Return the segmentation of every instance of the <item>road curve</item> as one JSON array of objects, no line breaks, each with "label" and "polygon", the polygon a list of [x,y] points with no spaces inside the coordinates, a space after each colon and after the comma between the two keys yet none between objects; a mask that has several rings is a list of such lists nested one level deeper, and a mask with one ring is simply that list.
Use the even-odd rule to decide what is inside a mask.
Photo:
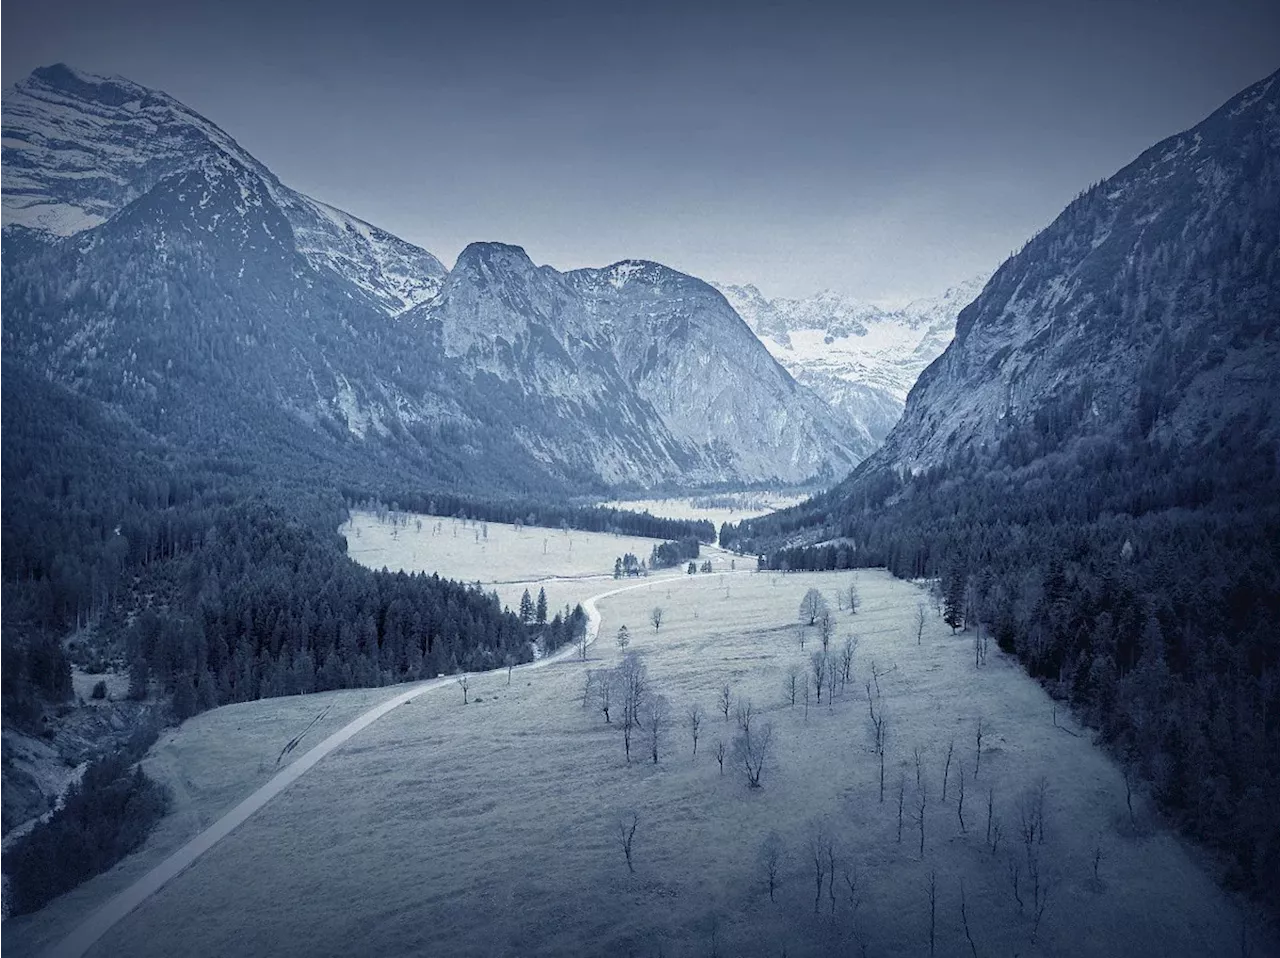
[{"label": "road curve", "polygon": [[[107,901],[64,938],[45,952],[46,958],[80,958],[111,928],[259,810],[325,757],[361,731],[397,707],[432,690],[457,681],[462,674],[455,674],[418,683],[365,712],[306,752],[150,871]],[[698,580],[700,576],[672,576],[614,588],[585,599],[581,603],[588,617],[588,645],[598,638],[601,618],[595,602],[620,593],[652,585],[657,581],[669,583]],[[578,647],[575,643],[537,661],[519,666],[514,670],[532,670],[569,658]]]}]

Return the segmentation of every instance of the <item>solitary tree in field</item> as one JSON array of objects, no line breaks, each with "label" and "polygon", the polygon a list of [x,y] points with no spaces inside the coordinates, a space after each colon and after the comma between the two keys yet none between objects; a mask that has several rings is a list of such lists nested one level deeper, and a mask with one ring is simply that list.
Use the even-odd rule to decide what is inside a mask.
[{"label": "solitary tree in field", "polygon": [[466,675],[462,675],[457,681],[457,683],[464,693],[464,705],[468,703],[469,677]]},{"label": "solitary tree in field", "polygon": [[618,823],[619,840],[622,847],[629,872],[634,873],[633,857],[632,852],[634,836],[639,824],[638,814],[633,813],[620,819]]},{"label": "solitary tree in field", "polygon": [[697,748],[700,731],[704,714],[702,708],[699,704],[695,703],[689,708],[687,715],[687,724],[689,728],[693,744],[693,756],[696,757]]},{"label": "solitary tree in field", "polygon": [[822,699],[822,691],[829,663],[826,653],[814,651],[810,658],[810,663],[817,695],[817,701],[820,706]]},{"label": "solitary tree in field", "polygon": [[650,696],[646,712],[646,729],[649,739],[651,757],[654,764],[658,764],[660,748],[664,740],[671,717],[670,707],[666,698],[660,695]]},{"label": "solitary tree in field", "polygon": [[765,722],[740,731],[734,741],[734,753],[746,775],[749,787],[754,788],[760,787],[761,776],[765,762],[772,753],[773,726],[771,722]]},{"label": "solitary tree in field", "polygon": [[664,613],[662,607],[656,605],[651,611],[650,616],[650,620],[654,627],[656,632],[659,630],[662,622]]},{"label": "solitary tree in field", "polygon": [[774,831],[767,836],[761,850],[760,856],[766,875],[766,881],[771,902],[775,900],[775,893],[780,884],[780,874],[783,851],[782,840],[778,833]]},{"label": "solitary tree in field", "polygon": [[732,691],[729,684],[725,683],[721,688],[718,700],[719,707],[723,714],[725,722],[728,720],[732,699]]},{"label": "solitary tree in field", "polygon": [[724,760],[726,753],[726,747],[723,740],[718,740],[715,755],[719,766],[720,774],[723,775]]},{"label": "solitary tree in field", "polygon": [[799,612],[801,622],[811,627],[816,624],[823,611],[828,609],[827,602],[819,590],[811,587],[805,594],[800,603]]},{"label": "solitary tree in field", "polygon": [[917,645],[922,644],[922,637],[924,629],[927,623],[927,615],[925,603],[918,603],[917,607],[915,620],[917,636]]},{"label": "solitary tree in field", "polygon": [[626,649],[630,642],[629,631],[625,624],[620,627],[617,636],[617,645],[620,651],[625,653]]},{"label": "solitary tree in field", "polygon": [[848,606],[851,614],[856,614],[861,604],[861,600],[858,588],[856,574],[854,578],[847,587],[847,596]]},{"label": "solitary tree in field", "polygon": [[789,666],[786,681],[785,690],[788,697],[790,706],[794,708],[800,684],[802,673],[800,666],[794,663]]}]

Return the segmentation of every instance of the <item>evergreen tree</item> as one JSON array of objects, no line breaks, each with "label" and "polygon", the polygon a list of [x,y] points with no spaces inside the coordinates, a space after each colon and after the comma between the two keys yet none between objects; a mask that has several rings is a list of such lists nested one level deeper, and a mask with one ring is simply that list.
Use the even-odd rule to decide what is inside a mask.
[{"label": "evergreen tree", "polygon": [[545,588],[540,588],[536,605],[536,621],[538,625],[545,625],[547,618],[547,602]]},{"label": "evergreen tree", "polygon": [[965,574],[962,566],[953,563],[948,569],[944,583],[944,608],[943,619],[946,624],[951,627],[953,633],[964,624],[965,590]]},{"label": "evergreen tree", "polygon": [[527,624],[532,621],[534,613],[534,607],[532,598],[527,588],[525,589],[521,599],[519,615],[522,622]]}]

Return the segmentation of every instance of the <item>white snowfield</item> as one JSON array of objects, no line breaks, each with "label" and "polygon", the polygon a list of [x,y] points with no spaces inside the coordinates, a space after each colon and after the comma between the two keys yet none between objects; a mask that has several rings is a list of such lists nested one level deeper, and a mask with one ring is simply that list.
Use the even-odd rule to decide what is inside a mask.
[{"label": "white snowfield", "polygon": [[[112,898],[47,953],[50,958],[80,958],[112,927],[178,875],[323,759],[357,734],[396,708],[428,692],[457,682],[463,674],[455,674],[419,683],[368,710],[309,750],[139,880]],[[585,599],[582,603],[588,617],[588,644],[594,642],[598,635],[601,618],[596,605],[597,600],[635,589],[648,587],[658,578],[670,579],[670,583],[699,580],[674,573],[667,576],[647,578],[639,582],[607,590]],[[514,671],[526,671],[541,668],[571,656],[579,646],[567,645],[552,655],[517,667]]]}]

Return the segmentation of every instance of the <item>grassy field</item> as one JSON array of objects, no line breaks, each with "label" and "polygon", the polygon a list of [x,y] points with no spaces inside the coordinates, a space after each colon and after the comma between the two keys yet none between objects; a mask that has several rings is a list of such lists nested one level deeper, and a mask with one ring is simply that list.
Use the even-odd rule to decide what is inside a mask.
[{"label": "grassy field", "polygon": [[[667,518],[711,521],[717,529],[725,522],[734,523],[782,509],[803,501],[804,496],[765,492],[714,494],[698,497],[606,501],[603,506],[639,512],[648,512],[653,516]],[[732,501],[732,505],[710,505],[702,504],[708,499]]]},{"label": "grassy field", "polygon": [[[1240,955],[1241,913],[1185,846],[1155,821],[1140,793],[1130,818],[1120,772],[1034,683],[992,646],[984,666],[975,666],[971,637],[952,635],[931,610],[919,645],[914,620],[923,593],[880,572],[859,573],[860,611],[837,613],[833,648],[857,634],[853,681],[831,702],[790,705],[784,688],[789,667],[806,663],[819,638],[807,629],[802,652],[796,610],[806,589],[820,588],[832,604],[851,574],[737,574],[655,578],[641,588],[601,600],[602,636],[585,663],[570,659],[507,681],[505,674],[473,679],[468,705],[448,686],[394,710],[329,757],[106,935],[92,955],[780,955],[920,955],[929,953],[930,877],[936,881],[936,954],[971,955],[960,906],[978,955]],[[256,785],[289,735],[331,701],[347,717],[393,693],[386,689],[232,706],[196,718],[162,740],[148,763],[162,777],[181,784],[177,812],[138,855],[46,910],[44,917],[139,865],[178,823],[214,814]],[[627,766],[619,728],[583,702],[584,675],[621,659],[612,638],[622,624],[677,718],[654,764],[640,751]],[[756,731],[772,722],[775,747],[756,790],[733,761],[734,708],[726,721],[716,703],[726,682],[734,701],[751,700]],[[806,845],[818,828],[832,838],[836,882],[824,880],[815,916],[815,871]],[[541,563],[541,541],[528,529],[526,546],[508,548],[493,577],[517,576]],[[865,687],[875,671],[886,732],[884,802]],[[773,831],[782,849],[775,902],[769,898],[760,848]],[[1020,809],[1033,811],[1042,782],[1044,834],[1023,845]],[[629,872],[617,833],[618,821],[634,812],[639,818]],[[1036,938],[1029,856],[1048,892]],[[705,711],[696,759],[683,717],[695,702]],[[5,943],[21,955],[35,939],[25,921]],[[988,795],[1002,834],[994,854],[986,835]],[[1250,928],[1250,955],[1273,954],[1275,944]],[[955,740],[945,802],[941,794],[948,744]],[[721,740],[730,748],[722,775],[714,755]],[[960,774],[965,777],[964,828],[957,810]],[[904,796],[903,833],[898,839],[898,783]],[[916,817],[924,790],[924,854]],[[665,609],[660,631],[648,623],[654,606]],[[1010,863],[1018,865],[1020,909],[1010,879]],[[594,595],[613,582],[574,583]],[[979,768],[976,734],[979,719],[984,731]]]}]

